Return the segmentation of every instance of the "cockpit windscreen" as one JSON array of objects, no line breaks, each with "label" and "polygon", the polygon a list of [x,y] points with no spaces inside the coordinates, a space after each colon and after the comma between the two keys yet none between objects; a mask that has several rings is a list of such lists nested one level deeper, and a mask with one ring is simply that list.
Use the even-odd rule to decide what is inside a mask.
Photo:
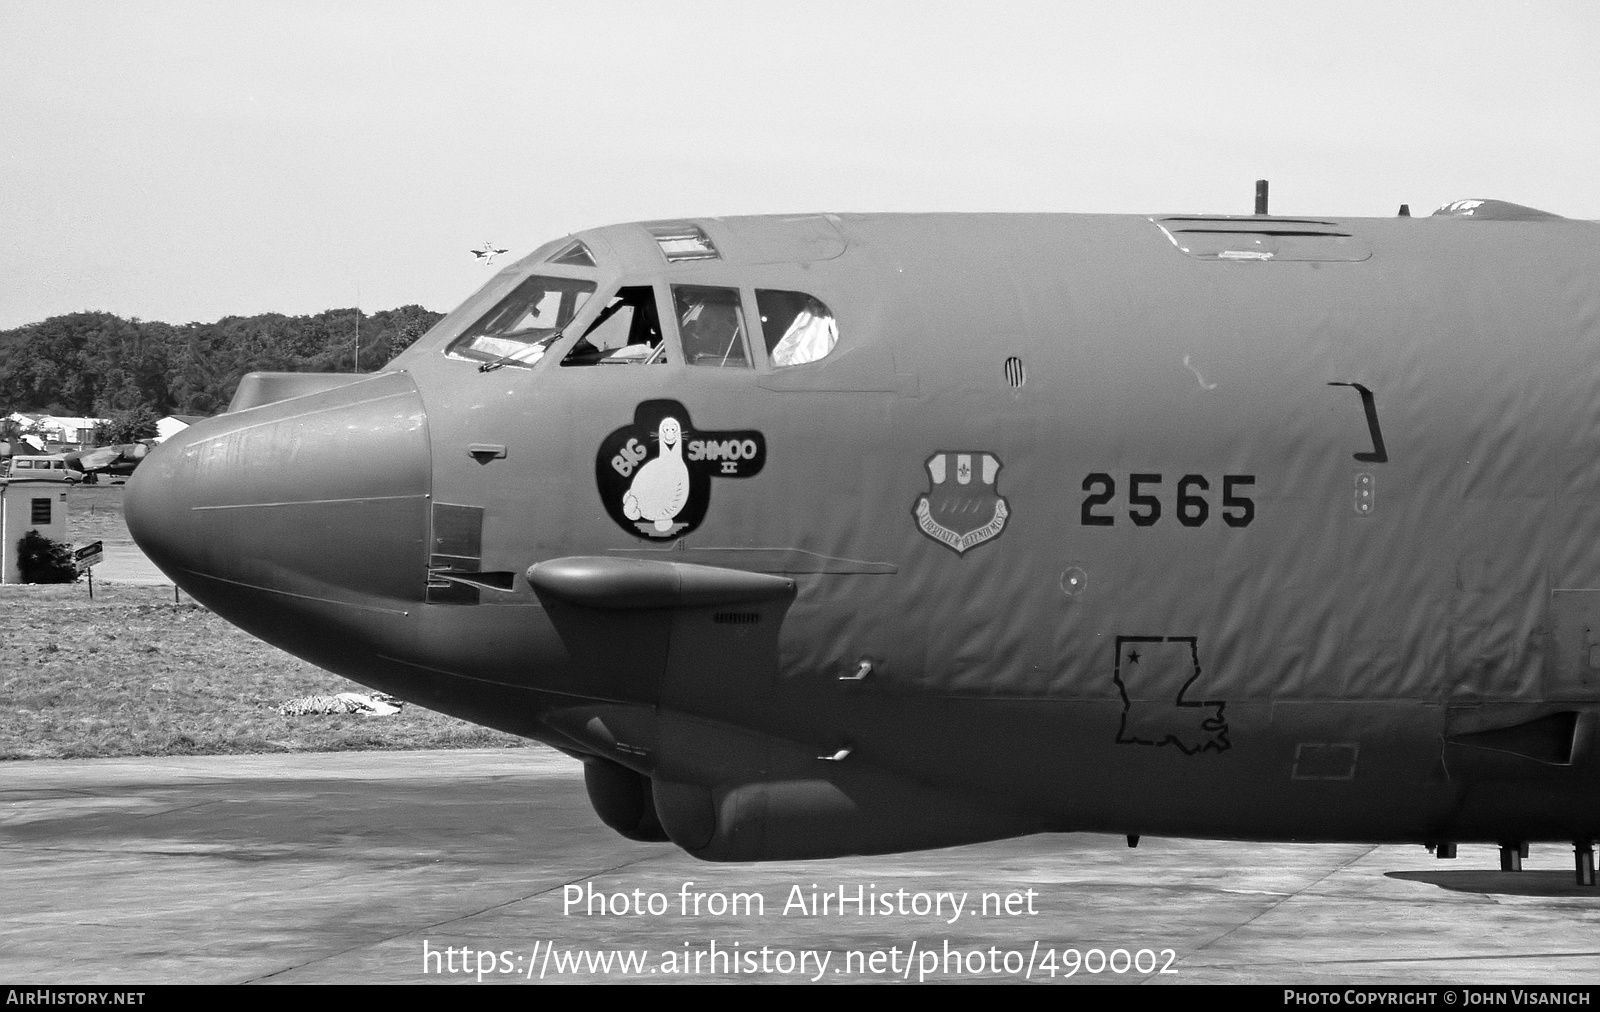
[{"label": "cockpit windscreen", "polygon": [[596,288],[594,283],[580,279],[534,276],[526,279],[484,316],[465,330],[447,349],[450,354],[473,359],[506,364],[532,365],[540,359],[553,341],[582,308]]}]

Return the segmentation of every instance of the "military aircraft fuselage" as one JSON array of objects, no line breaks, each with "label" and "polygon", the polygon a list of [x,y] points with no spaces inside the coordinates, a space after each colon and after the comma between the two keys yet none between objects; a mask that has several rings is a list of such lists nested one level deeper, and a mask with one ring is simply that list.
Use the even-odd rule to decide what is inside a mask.
[{"label": "military aircraft fuselage", "polygon": [[127,515],[139,544],[189,593],[234,623],[316,664],[422,705],[542,741],[584,758],[596,810],[615,829],[721,860],[828,856],[940,846],[1045,830],[1317,841],[1589,841],[1600,834],[1600,373],[1600,227],[1552,217],[1335,218],[947,214],[769,217],[607,226],[550,244],[507,268],[378,374],[341,377],[250,377],[229,413],[197,424],[149,455],[132,482]]}]

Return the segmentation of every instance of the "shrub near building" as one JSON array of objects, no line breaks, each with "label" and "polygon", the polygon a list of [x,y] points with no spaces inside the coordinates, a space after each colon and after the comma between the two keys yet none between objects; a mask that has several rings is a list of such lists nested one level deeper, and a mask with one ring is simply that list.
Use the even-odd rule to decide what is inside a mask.
[{"label": "shrub near building", "polygon": [[49,538],[35,530],[29,530],[18,542],[18,566],[24,583],[38,584],[75,582],[80,576],[71,547]]}]

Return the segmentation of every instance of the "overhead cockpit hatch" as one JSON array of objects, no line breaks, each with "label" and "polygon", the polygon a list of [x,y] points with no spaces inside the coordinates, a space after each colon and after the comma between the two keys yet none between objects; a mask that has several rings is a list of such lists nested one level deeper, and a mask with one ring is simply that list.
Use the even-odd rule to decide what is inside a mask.
[{"label": "overhead cockpit hatch", "polygon": [[1372,256],[1370,246],[1340,223],[1326,220],[1255,216],[1170,216],[1150,219],[1178,250],[1195,259],[1214,261],[1251,262],[1293,261],[1360,262]]},{"label": "overhead cockpit hatch", "polygon": [[721,259],[718,250],[703,230],[695,224],[686,222],[664,222],[645,226],[658,245],[665,259],[670,262]]},{"label": "overhead cockpit hatch", "polygon": [[548,263],[584,267],[595,267],[596,264],[587,246],[580,240],[573,240],[550,257]]},{"label": "overhead cockpit hatch", "polygon": [[808,214],[778,218],[716,219],[719,241],[723,241],[722,254],[729,262],[754,265],[767,264],[815,262],[837,258],[845,252],[847,243],[833,215]]}]

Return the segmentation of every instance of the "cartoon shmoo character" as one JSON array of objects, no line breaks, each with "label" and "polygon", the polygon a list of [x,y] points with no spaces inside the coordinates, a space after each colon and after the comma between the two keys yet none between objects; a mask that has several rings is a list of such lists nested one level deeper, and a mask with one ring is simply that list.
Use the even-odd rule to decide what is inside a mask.
[{"label": "cartoon shmoo character", "polygon": [[651,522],[657,531],[665,533],[672,529],[674,519],[688,501],[690,483],[689,472],[683,458],[682,433],[680,423],[672,416],[661,420],[658,432],[659,455],[640,467],[623,499],[623,509],[627,519]]},{"label": "cartoon shmoo character", "polygon": [[688,408],[677,400],[655,399],[636,404],[632,421],[611,431],[599,443],[594,461],[596,490],[607,514],[628,535],[656,543],[682,538],[698,529],[708,516],[714,483],[757,476],[763,470],[766,454],[765,436],[758,430],[718,430],[697,428]]}]

